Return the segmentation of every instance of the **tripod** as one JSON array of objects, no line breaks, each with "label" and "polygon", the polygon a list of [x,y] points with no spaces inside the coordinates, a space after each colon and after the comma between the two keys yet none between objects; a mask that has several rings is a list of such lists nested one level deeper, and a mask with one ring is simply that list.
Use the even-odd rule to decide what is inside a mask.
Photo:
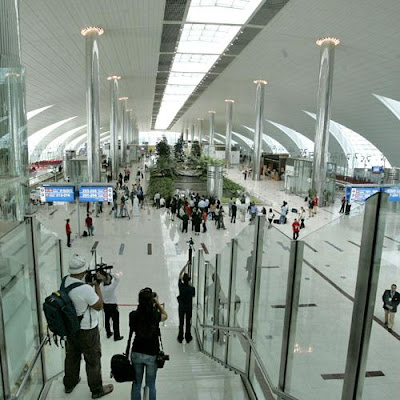
[{"label": "tripod", "polygon": [[190,278],[192,275],[192,262],[194,246],[194,242],[193,241],[191,237],[186,243],[189,245],[188,254],[188,263],[187,261],[188,269],[188,274]]}]

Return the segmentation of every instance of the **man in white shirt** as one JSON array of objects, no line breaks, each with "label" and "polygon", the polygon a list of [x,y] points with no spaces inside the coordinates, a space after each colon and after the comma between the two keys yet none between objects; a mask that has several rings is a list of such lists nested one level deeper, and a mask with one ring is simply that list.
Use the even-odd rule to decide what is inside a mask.
[{"label": "man in white shirt", "polygon": [[[76,334],[67,336],[65,366],[65,373],[63,381],[66,393],[71,393],[75,387],[80,381],[80,367],[82,355],[83,355],[86,365],[88,385],[92,393],[92,398],[95,399],[105,396],[113,391],[113,385],[103,385],[101,374],[101,351],[100,338],[98,326],[98,312],[103,308],[103,301],[99,283],[96,281],[93,286],[84,284],[71,290],[69,296],[76,310],[77,316],[81,318],[80,329]],[[65,287],[77,282],[81,283],[88,269],[88,265],[85,259],[77,254],[72,256],[69,265],[69,271],[70,275],[66,277]],[[98,274],[97,276],[99,280],[105,279],[102,275]]]},{"label": "man in white shirt", "polygon": [[[121,275],[117,273],[113,275],[107,273],[103,282],[100,283],[100,288],[102,293],[105,318],[105,326],[108,339],[114,334],[114,341],[118,341],[123,339],[123,336],[120,336],[120,332],[119,313],[118,309],[116,293],[116,289],[120,281],[120,277]],[[112,320],[113,326],[113,332],[111,331],[110,324],[110,319]]]}]

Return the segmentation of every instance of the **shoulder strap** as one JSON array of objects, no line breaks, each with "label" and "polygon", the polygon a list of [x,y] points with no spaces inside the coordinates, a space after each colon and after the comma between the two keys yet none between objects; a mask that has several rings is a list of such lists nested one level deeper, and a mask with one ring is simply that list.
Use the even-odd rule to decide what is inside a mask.
[{"label": "shoulder strap", "polygon": [[64,290],[67,294],[73,289],[80,286],[84,285],[84,283],[82,282],[76,282],[66,287],[65,286],[65,282],[67,277],[63,277],[61,285],[60,290]]},{"label": "shoulder strap", "polygon": [[159,340],[162,352],[163,350],[164,352],[163,346],[161,334],[161,332],[160,328],[158,328],[158,332]]},{"label": "shoulder strap", "polygon": [[133,330],[131,326],[130,328],[129,335],[127,343],[127,345],[125,353],[128,358],[129,358],[130,345],[133,334]]}]

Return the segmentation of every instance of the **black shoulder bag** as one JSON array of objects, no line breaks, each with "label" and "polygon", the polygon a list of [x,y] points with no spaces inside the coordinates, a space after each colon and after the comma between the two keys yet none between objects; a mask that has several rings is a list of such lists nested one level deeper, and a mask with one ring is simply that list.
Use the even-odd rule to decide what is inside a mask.
[{"label": "black shoulder bag", "polygon": [[125,353],[112,356],[111,361],[111,377],[115,379],[118,382],[124,382],[135,381],[135,371],[134,367],[131,363],[129,358],[131,338],[132,338],[133,332],[131,326],[130,328],[129,336]]},{"label": "black shoulder bag", "polygon": [[161,332],[159,328],[158,338],[159,336],[160,349],[157,355],[156,360],[156,364],[158,368],[163,368],[166,360],[167,361],[171,359],[170,358],[168,354],[167,356],[164,352],[161,335]]}]

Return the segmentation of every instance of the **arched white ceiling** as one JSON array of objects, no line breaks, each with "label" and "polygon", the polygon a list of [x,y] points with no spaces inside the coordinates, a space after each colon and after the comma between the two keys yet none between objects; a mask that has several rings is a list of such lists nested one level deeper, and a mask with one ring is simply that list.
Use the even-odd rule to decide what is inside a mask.
[{"label": "arched white ceiling", "polygon": [[314,151],[314,142],[312,141],[302,134],[288,127],[270,120],[265,120],[279,129],[289,137],[296,145],[300,151],[303,156],[308,155],[309,153]]},{"label": "arched white ceiling", "polygon": [[[268,146],[271,150],[273,154],[279,154],[283,153],[290,154],[288,150],[280,143],[278,141],[263,133],[263,140]],[[245,128],[254,134],[256,130],[247,126],[243,125],[244,129]]]},{"label": "arched white ceiling", "polygon": [[28,121],[35,116],[52,107],[53,107],[53,105],[49,105],[49,106],[42,107],[31,111],[27,112],[27,119]]},{"label": "arched white ceiling", "polygon": [[399,101],[386,97],[375,94],[373,94],[376,98],[386,106],[400,121],[400,101]]},{"label": "arched white ceiling", "polygon": [[70,130],[59,136],[51,141],[46,147],[44,151],[45,153],[49,151],[56,151],[60,153],[60,157],[62,154],[62,148],[64,147],[68,140],[72,136],[83,129],[88,125],[85,124]]},{"label": "arched white ceiling", "polygon": [[50,125],[36,132],[29,136],[28,137],[28,144],[29,154],[30,158],[34,156],[36,148],[39,142],[54,130],[66,123],[76,118],[76,116],[75,116],[57,122]]},{"label": "arched white ceiling", "polygon": [[[348,158],[353,160],[349,167],[356,168],[360,168],[384,165],[390,169],[391,165],[387,159],[380,150],[360,134],[335,121],[330,120],[330,127],[329,125],[330,132],[339,143],[344,153]],[[316,114],[305,111],[305,113],[312,117],[315,121],[316,117]]]}]

